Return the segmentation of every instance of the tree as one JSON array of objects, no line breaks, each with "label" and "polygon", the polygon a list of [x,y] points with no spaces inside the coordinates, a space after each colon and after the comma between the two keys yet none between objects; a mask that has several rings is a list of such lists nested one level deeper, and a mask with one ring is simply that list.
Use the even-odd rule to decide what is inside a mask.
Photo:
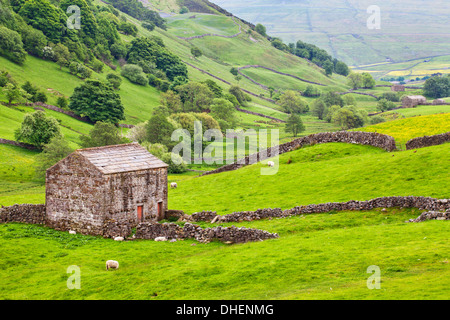
[{"label": "tree", "polygon": [[331,76],[333,72],[334,68],[334,67],[333,63],[329,60],[327,60],[323,65],[323,67],[327,76]]},{"label": "tree", "polygon": [[231,102],[225,99],[221,98],[218,99],[216,98],[211,106],[211,116],[218,121],[220,127],[223,132],[227,129],[233,129],[237,126],[238,122],[237,111],[234,106]]},{"label": "tree", "polygon": [[238,85],[232,85],[229,89],[229,93],[236,97],[237,100],[241,106],[247,106],[246,98],[244,93]]},{"label": "tree", "polygon": [[86,116],[94,122],[103,121],[114,123],[125,119],[124,110],[119,94],[115,92],[114,88],[110,85],[104,82],[97,80],[88,80],[75,89],[70,99],[69,108],[77,114]]},{"label": "tree", "polygon": [[235,76],[237,76],[239,73],[237,68],[233,67],[230,69],[230,73],[231,73]]},{"label": "tree", "polygon": [[35,29],[27,25],[25,25],[19,29],[20,33],[22,37],[23,47],[28,53],[34,56],[41,58],[43,57],[43,50],[47,43],[47,39],[42,31]]},{"label": "tree", "polygon": [[295,136],[293,137],[297,137],[297,135],[305,130],[301,117],[297,114],[294,114],[294,113],[290,115],[287,121],[285,130],[288,132],[290,132]]},{"label": "tree", "polygon": [[179,13],[181,14],[185,14],[189,12],[189,10],[186,6],[182,6],[180,9]]},{"label": "tree", "polygon": [[424,87],[424,94],[429,97],[437,99],[450,96],[450,76],[445,76],[447,77],[432,77],[426,80]]},{"label": "tree", "polygon": [[49,143],[52,138],[61,134],[58,122],[55,118],[46,116],[45,112],[39,110],[32,113],[27,113],[25,116],[20,128],[15,131],[15,136],[16,140],[31,144],[41,149],[45,144]]},{"label": "tree", "polygon": [[396,108],[396,104],[393,102],[386,99],[380,99],[377,104],[377,110],[384,112]]},{"label": "tree", "polygon": [[351,105],[356,106],[357,104],[357,102],[353,95],[349,94],[345,94],[347,95],[344,95],[342,99],[343,99],[344,105]]},{"label": "tree", "polygon": [[291,90],[287,90],[281,97],[279,103],[286,113],[303,113],[307,111],[308,110],[308,106],[306,102],[304,101],[299,93]]},{"label": "tree", "polygon": [[9,105],[11,105],[13,101],[22,102],[26,101],[28,99],[32,97],[24,90],[18,87],[11,83],[7,83],[2,89],[2,91],[5,95]]},{"label": "tree", "polygon": [[117,127],[113,123],[98,121],[90,131],[88,135],[84,135],[80,136],[81,146],[84,148],[88,148],[105,146],[122,144],[130,142],[127,138],[122,137]]},{"label": "tree", "polygon": [[179,155],[170,153],[164,153],[161,158],[162,161],[169,165],[168,170],[169,173],[176,174],[183,173],[187,171],[187,165],[182,159]]},{"label": "tree", "polygon": [[73,149],[70,148],[68,142],[61,136],[56,136],[51,139],[49,143],[43,146],[43,150],[37,157],[35,168],[35,174],[38,179],[44,179],[45,177],[46,170],[55,164],[59,161],[63,159],[73,152]]},{"label": "tree", "polygon": [[261,35],[265,37],[267,37],[266,31],[266,27],[261,24],[257,24],[255,28],[255,31],[259,33]]},{"label": "tree", "polygon": [[366,121],[367,115],[361,110],[356,109],[356,107],[352,106],[347,106],[342,108],[341,108],[334,113],[332,117],[332,122],[339,125],[343,129],[348,129],[362,127]]},{"label": "tree", "polygon": [[365,88],[371,89],[374,88],[376,83],[374,79],[370,73],[364,72],[366,73],[362,73],[362,86]]},{"label": "tree", "polygon": [[154,113],[147,123],[146,125],[147,135],[147,140],[151,143],[159,143],[168,146],[172,144],[171,140],[171,136],[175,128],[168,120],[166,114],[162,112]]},{"label": "tree", "polygon": [[19,64],[23,64],[26,59],[27,54],[23,47],[21,36],[17,32],[0,25],[0,55],[1,55],[14,62]]},{"label": "tree", "polygon": [[350,71],[348,67],[344,62],[338,61],[335,66],[335,72],[340,75],[347,76],[350,72]]},{"label": "tree", "polygon": [[161,94],[160,99],[161,104],[167,107],[168,108],[170,113],[176,113],[181,112],[183,108],[183,104],[181,100],[180,96],[173,91],[172,90],[168,90],[167,92]]},{"label": "tree", "polygon": [[128,139],[134,142],[143,143],[146,139],[147,136],[146,123],[139,123],[128,131],[127,136]]},{"label": "tree", "polygon": [[183,112],[199,112],[208,111],[212,102],[214,98],[214,94],[207,85],[199,82],[189,82],[181,86],[176,87],[177,92],[178,92],[183,103]]},{"label": "tree", "polygon": [[106,77],[108,82],[112,85],[115,90],[119,90],[120,86],[122,82],[122,78],[119,76],[113,73],[109,73]]},{"label": "tree", "polygon": [[363,85],[363,82],[362,75],[358,73],[350,73],[347,78],[348,85],[352,87],[353,90],[357,89]]},{"label": "tree", "polygon": [[216,98],[221,98],[223,95],[223,89],[214,81],[210,79],[208,79],[202,82],[202,83],[206,84],[208,87],[214,94]]},{"label": "tree", "polygon": [[152,22],[143,22],[142,24],[142,28],[143,27],[148,30],[151,31],[153,31],[155,29],[156,25]]},{"label": "tree", "polygon": [[311,109],[312,114],[315,116],[317,116],[320,120],[324,120],[328,108],[326,104],[320,99],[316,99],[313,103]]},{"label": "tree", "polygon": [[66,109],[68,107],[68,103],[66,98],[62,96],[60,96],[59,98],[58,96],[57,102],[57,106],[62,109]]},{"label": "tree", "polygon": [[197,58],[203,55],[202,51],[197,47],[192,47],[191,50],[191,54],[195,57],[193,58]]}]

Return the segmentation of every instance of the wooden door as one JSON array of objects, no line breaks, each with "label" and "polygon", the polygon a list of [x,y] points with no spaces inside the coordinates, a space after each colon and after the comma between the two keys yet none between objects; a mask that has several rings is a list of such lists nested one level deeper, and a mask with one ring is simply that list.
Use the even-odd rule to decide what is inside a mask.
[{"label": "wooden door", "polygon": [[143,206],[137,206],[137,214],[138,222],[142,222],[144,217],[143,216]]},{"label": "wooden door", "polygon": [[162,204],[163,204],[162,202],[158,202],[158,208],[157,206],[158,214],[158,220],[162,220],[163,219]]}]

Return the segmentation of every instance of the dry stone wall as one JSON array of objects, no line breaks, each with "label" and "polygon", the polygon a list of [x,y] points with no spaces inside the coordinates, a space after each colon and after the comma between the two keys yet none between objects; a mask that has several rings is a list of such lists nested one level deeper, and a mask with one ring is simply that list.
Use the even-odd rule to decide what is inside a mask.
[{"label": "dry stone wall", "polygon": [[438,199],[427,197],[421,197],[407,196],[405,197],[383,197],[365,201],[351,201],[340,203],[311,204],[304,206],[298,206],[291,209],[283,210],[279,208],[273,208],[259,209],[255,211],[249,211],[235,212],[231,214],[223,215],[218,215],[214,212],[202,212],[189,215],[185,215],[181,217],[182,221],[196,222],[200,221],[216,223],[225,223],[245,221],[250,221],[273,218],[281,218],[299,215],[309,214],[324,213],[335,211],[366,211],[378,208],[392,208],[396,207],[403,208],[416,208],[421,210],[438,211],[450,210],[450,199]]},{"label": "dry stone wall", "polygon": [[422,213],[418,218],[414,219],[411,219],[407,222],[422,222],[428,220],[450,220],[450,209],[449,209],[444,212],[434,211],[430,211]]},{"label": "dry stone wall", "polygon": [[32,224],[45,224],[46,214],[46,209],[45,205],[41,204],[23,204],[19,205],[17,204],[12,206],[0,208],[0,223],[16,222]]},{"label": "dry stone wall", "polygon": [[6,144],[14,146],[20,147],[31,150],[37,150],[39,149],[35,146],[30,144],[24,143],[19,142],[11,140],[0,138],[0,144]]},{"label": "dry stone wall", "polygon": [[[365,145],[369,145],[383,149],[389,152],[396,150],[396,146],[395,139],[391,136],[370,132],[344,131],[337,132],[326,132],[309,135],[278,146],[278,154],[289,152],[306,145],[320,144],[325,143],[339,142]],[[206,172],[200,176],[202,176],[235,170],[241,168],[246,165],[261,161],[277,155],[277,147],[267,149],[264,153],[260,152],[246,157],[234,163],[226,165],[214,170]]]},{"label": "dry stone wall", "polygon": [[406,149],[408,150],[415,149],[432,146],[436,145],[440,145],[445,143],[450,142],[450,132],[449,132],[441,134],[432,136],[427,136],[415,138],[411,140],[406,143]]},{"label": "dry stone wall", "polygon": [[228,243],[244,243],[254,241],[260,241],[278,238],[278,234],[274,234],[263,230],[240,227],[217,227],[204,229],[196,225],[187,222],[183,227],[172,223],[166,223],[162,224],[156,223],[140,223],[136,230],[135,238],[140,239],[154,239],[162,237],[168,239],[173,239],[177,240],[184,239],[195,239],[200,242],[207,243],[216,240]]}]

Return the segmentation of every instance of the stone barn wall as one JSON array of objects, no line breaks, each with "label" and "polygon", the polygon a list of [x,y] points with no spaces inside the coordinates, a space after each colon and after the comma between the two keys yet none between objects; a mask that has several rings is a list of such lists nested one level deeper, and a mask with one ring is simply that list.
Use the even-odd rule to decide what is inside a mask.
[{"label": "stone barn wall", "polygon": [[63,231],[72,230],[82,234],[103,235],[104,211],[104,207],[108,199],[105,198],[105,181],[102,174],[95,167],[79,154],[75,153],[58,163],[47,171],[46,186],[47,225],[52,228]]},{"label": "stone barn wall", "polygon": [[162,201],[162,212],[164,213],[167,208],[167,168],[160,168],[158,169],[151,169],[134,172],[119,173],[106,176],[106,185],[108,186],[106,191],[105,220],[116,220],[129,221],[131,227],[136,227],[139,222],[137,219],[137,206],[142,204],[143,208],[144,221],[157,221],[164,217],[158,217],[157,207],[159,201]]}]

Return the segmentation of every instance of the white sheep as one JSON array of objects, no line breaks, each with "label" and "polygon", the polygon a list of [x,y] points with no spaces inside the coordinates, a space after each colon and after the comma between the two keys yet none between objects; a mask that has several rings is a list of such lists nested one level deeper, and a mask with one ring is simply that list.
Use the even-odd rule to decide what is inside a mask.
[{"label": "white sheep", "polygon": [[124,241],[124,237],[116,237],[115,236],[114,241]]},{"label": "white sheep", "polygon": [[275,165],[276,164],[272,161],[269,161],[268,164],[269,167],[274,167]]},{"label": "white sheep", "polygon": [[177,188],[177,183],[173,182],[175,183],[171,183],[171,188],[173,189]]},{"label": "white sheep", "polygon": [[158,237],[153,240],[157,241],[165,241],[169,240],[165,237]]},{"label": "white sheep", "polygon": [[113,269],[118,269],[119,267],[119,262],[117,261],[112,260],[108,260],[107,262],[106,260],[106,270]]},{"label": "white sheep", "polygon": [[77,232],[73,230],[69,230],[69,234],[71,234],[75,235],[76,233]]}]

